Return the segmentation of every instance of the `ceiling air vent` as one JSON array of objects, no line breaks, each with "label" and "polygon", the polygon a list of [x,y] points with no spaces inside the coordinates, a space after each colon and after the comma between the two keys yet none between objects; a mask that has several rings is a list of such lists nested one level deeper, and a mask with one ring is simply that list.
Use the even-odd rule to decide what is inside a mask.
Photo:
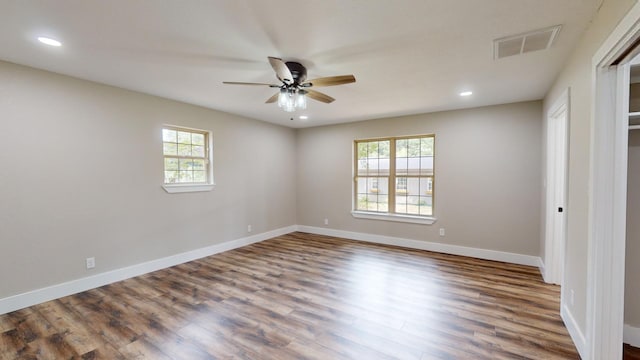
[{"label": "ceiling air vent", "polygon": [[510,56],[517,55],[540,50],[545,50],[551,47],[561,28],[561,24],[553,27],[537,30],[522,34],[504,37],[494,40],[494,59],[499,59]]}]

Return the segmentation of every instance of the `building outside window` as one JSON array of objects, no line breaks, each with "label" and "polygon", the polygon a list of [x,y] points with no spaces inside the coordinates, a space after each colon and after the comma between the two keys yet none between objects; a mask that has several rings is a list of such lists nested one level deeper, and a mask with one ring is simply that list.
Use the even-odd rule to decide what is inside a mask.
[{"label": "building outside window", "polygon": [[407,178],[405,177],[398,177],[400,178],[396,178],[396,194],[406,194],[407,192]]}]

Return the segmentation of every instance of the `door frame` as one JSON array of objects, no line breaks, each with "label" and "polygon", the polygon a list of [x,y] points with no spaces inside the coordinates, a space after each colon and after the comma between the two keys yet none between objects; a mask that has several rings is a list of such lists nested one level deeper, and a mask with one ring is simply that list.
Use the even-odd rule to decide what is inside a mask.
[{"label": "door frame", "polygon": [[[547,130],[546,147],[546,210],[545,233],[545,249],[544,278],[545,282],[561,285],[564,283],[563,275],[566,239],[566,224],[567,218],[566,214],[567,206],[566,199],[568,168],[568,151],[569,147],[568,128],[570,113],[570,89],[566,89],[556,100],[547,113],[546,130]],[[563,202],[562,206],[564,211],[559,224],[563,230],[558,238],[555,233],[555,226],[558,219],[557,214],[557,201],[556,197],[558,189],[562,194]],[[560,151],[564,157],[563,169],[558,169],[556,159]],[[560,131],[558,131],[557,120],[562,113],[564,113]],[[562,171],[562,180],[558,184],[558,170]],[[566,296],[563,291],[562,297]]]},{"label": "door frame", "polygon": [[630,62],[639,52],[633,49],[640,37],[640,3],[636,2],[601,46],[592,59],[591,69],[593,90],[592,100],[589,193],[588,266],[587,281],[586,348],[583,357],[589,360],[622,358],[622,351],[624,320],[624,291],[626,228],[628,113],[629,78]]}]

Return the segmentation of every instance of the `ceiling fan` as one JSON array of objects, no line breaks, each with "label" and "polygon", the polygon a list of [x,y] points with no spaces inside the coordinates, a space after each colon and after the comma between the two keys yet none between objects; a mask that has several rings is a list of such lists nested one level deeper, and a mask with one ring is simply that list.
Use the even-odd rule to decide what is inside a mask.
[{"label": "ceiling fan", "polygon": [[267,86],[281,89],[265,102],[270,103],[278,102],[278,106],[289,112],[306,108],[306,97],[325,103],[332,103],[335,99],[323,93],[309,89],[312,87],[317,87],[341,85],[356,82],[354,75],[345,75],[317,78],[312,80],[306,81],[307,71],[305,67],[298,62],[291,61],[285,62],[281,58],[268,57],[268,60],[282,84],[253,83],[245,82],[223,82],[224,84],[241,85],[250,85]]}]

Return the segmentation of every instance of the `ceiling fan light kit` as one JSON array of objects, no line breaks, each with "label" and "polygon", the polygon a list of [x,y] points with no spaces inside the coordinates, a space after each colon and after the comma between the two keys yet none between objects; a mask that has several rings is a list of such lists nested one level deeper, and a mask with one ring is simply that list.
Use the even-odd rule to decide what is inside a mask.
[{"label": "ceiling fan light kit", "polygon": [[306,95],[306,91],[301,89],[287,88],[282,87],[280,91],[278,97],[278,106],[287,112],[293,112],[296,110],[302,110],[306,109],[307,105]]},{"label": "ceiling fan light kit", "polygon": [[307,106],[307,96],[315,100],[326,103],[332,103],[335,99],[323,93],[310,89],[311,87],[332,86],[352,83],[356,81],[354,75],[344,75],[319,78],[305,82],[307,74],[306,68],[301,64],[297,62],[284,62],[281,58],[268,57],[269,62],[282,84],[280,85],[261,83],[231,82],[223,82],[224,84],[239,85],[262,85],[271,87],[280,88],[279,92],[269,98],[265,103],[272,103],[277,101],[279,107],[287,112],[293,112],[297,110],[304,110]]}]

